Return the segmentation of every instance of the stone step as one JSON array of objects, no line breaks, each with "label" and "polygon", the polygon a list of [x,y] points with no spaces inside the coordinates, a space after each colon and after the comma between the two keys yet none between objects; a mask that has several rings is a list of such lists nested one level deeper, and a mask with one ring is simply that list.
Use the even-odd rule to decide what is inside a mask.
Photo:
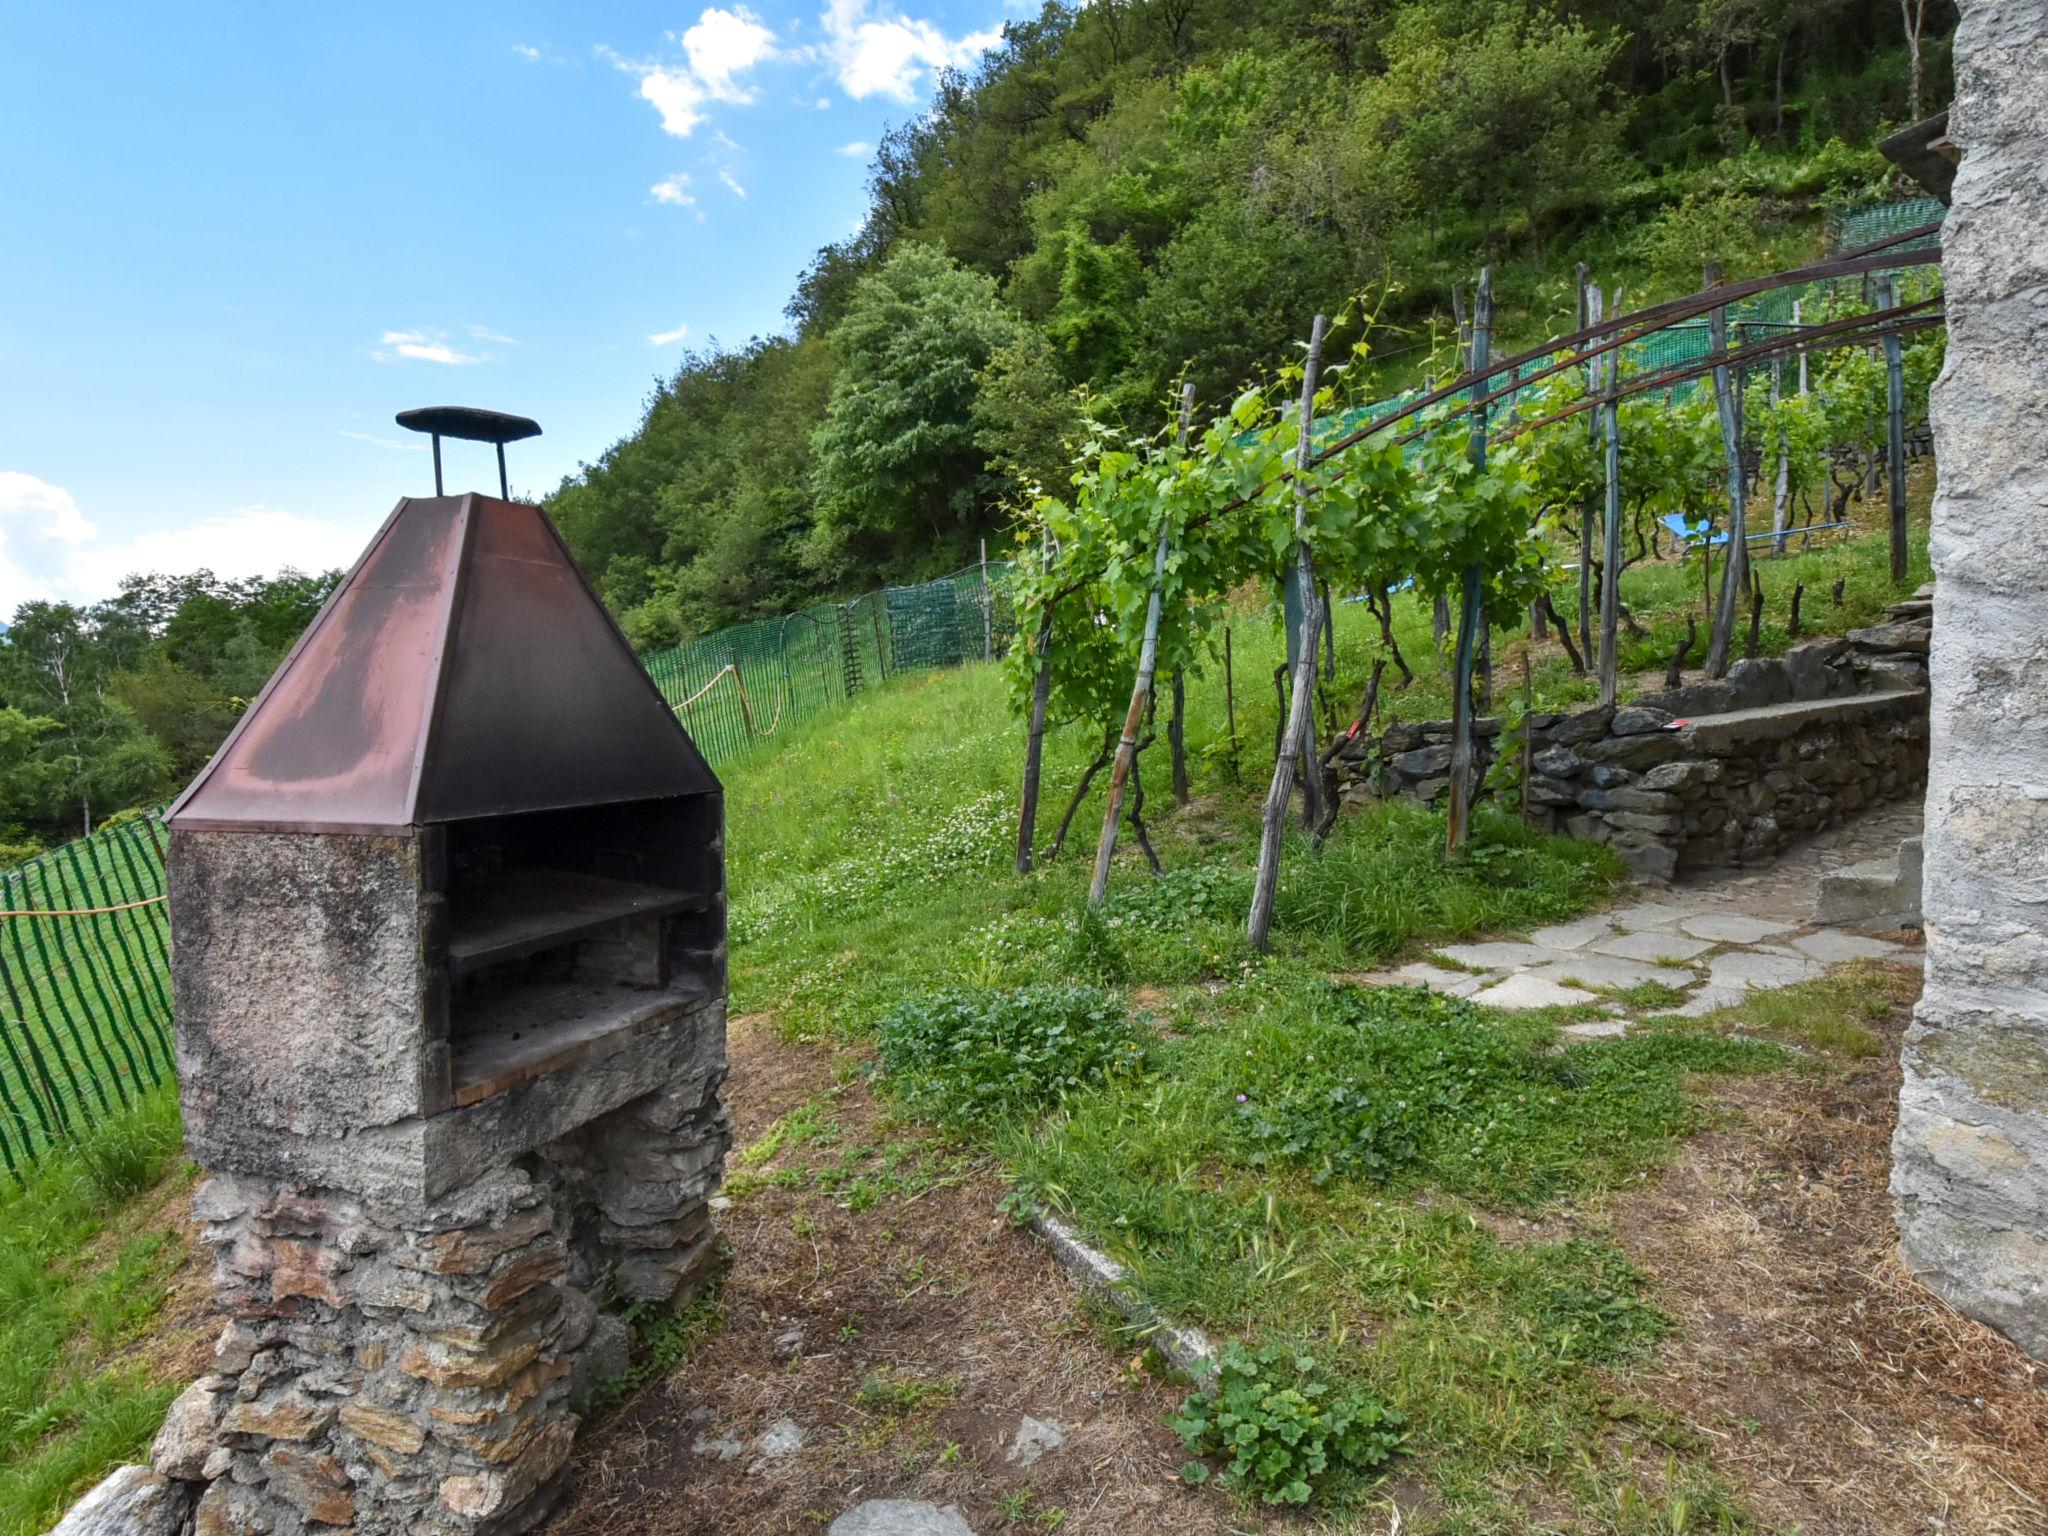
[{"label": "stone step", "polygon": [[1921,839],[1915,837],[1903,840],[1892,858],[1868,860],[1820,875],[1813,922],[1821,925],[1895,922],[1904,927],[1920,921]]}]

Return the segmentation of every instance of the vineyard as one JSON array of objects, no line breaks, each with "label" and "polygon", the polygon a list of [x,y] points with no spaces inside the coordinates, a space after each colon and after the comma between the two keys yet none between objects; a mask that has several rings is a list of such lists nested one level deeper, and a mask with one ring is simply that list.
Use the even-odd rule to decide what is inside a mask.
[{"label": "vineyard", "polygon": [[[1664,582],[1671,552],[1694,544],[1707,673],[1726,671],[1746,612],[1753,646],[1764,601],[1744,519],[1752,502],[1773,510],[1763,541],[1777,552],[1843,523],[1848,502],[1886,488],[1894,509],[1894,574],[1902,557],[1904,455],[1942,351],[1929,226],[1890,227],[1870,250],[1602,320],[1598,290],[1585,288],[1579,330],[1495,362],[1484,274],[1445,384],[1389,399],[1370,397],[1375,339],[1370,315],[1356,308],[1316,327],[1299,361],[1198,419],[1191,391],[1158,434],[1134,439],[1097,422],[1080,446],[1069,496],[1041,495],[1024,513],[1012,559],[984,561],[952,576],[719,631],[643,658],[652,676],[714,764],[775,747],[776,735],[903,674],[970,661],[1000,661],[1028,727],[1015,860],[1021,873],[1042,856],[1036,812],[1047,732],[1093,737],[1050,847],[1061,845],[1090,789],[1109,775],[1091,899],[1101,902],[1124,825],[1149,856],[1143,765],[1163,733],[1175,800],[1188,797],[1185,709],[1191,683],[1220,673],[1233,764],[1241,689],[1270,685],[1235,673],[1231,630],[1247,592],[1270,594],[1287,630],[1288,665],[1271,679],[1284,704],[1249,931],[1262,944],[1270,925],[1286,809],[1300,787],[1307,829],[1320,841],[1337,814],[1325,743],[1367,728],[1385,710],[1446,702],[1463,731],[1495,702],[1489,650],[1524,626],[1563,655],[1543,654],[1529,698],[1544,703],[1617,695],[1621,663],[1645,646],[1621,598],[1621,573]],[[146,816],[113,824],[12,871],[0,923],[0,1164],[17,1177],[51,1148],[132,1105],[173,1071],[160,828]],[[1366,688],[1348,727],[1329,690],[1338,599],[1362,605],[1378,635]],[[1431,604],[1452,684],[1441,691],[1397,635],[1396,601]],[[1453,847],[1477,795],[1468,747],[1453,775]],[[1164,723],[1153,694],[1167,679]]]},{"label": "vineyard", "polygon": [[[1515,355],[1494,359],[1490,277],[1483,271],[1461,326],[1453,380],[1382,410],[1342,408],[1341,391],[1372,368],[1370,313],[1317,317],[1300,362],[1241,394],[1197,428],[1191,387],[1174,423],[1135,441],[1094,423],[1068,498],[1039,497],[1019,545],[1019,629],[1034,639],[1009,657],[1015,700],[1030,715],[1017,843],[1019,872],[1032,864],[1043,736],[1049,720],[1090,723],[1102,743],[1075,796],[1106,766],[1111,773],[1090,901],[1103,901],[1129,782],[1131,833],[1145,845],[1139,758],[1155,739],[1155,676],[1175,680],[1167,731],[1177,795],[1184,798],[1182,683],[1189,670],[1217,661],[1216,637],[1233,593],[1247,587],[1283,594],[1289,638],[1285,722],[1278,737],[1248,931],[1255,948],[1267,946],[1286,813],[1299,783],[1307,828],[1320,840],[1336,815],[1316,745],[1315,697],[1333,593],[1361,595],[1379,620],[1383,645],[1350,732],[1376,717],[1389,664],[1404,686],[1413,675],[1391,628],[1393,594],[1411,588],[1437,607],[1437,640],[1453,645],[1452,738],[1447,847],[1463,845],[1476,792],[1471,722],[1493,702],[1489,647],[1502,615],[1527,615],[1533,634],[1555,633],[1575,674],[1596,673],[1603,705],[1618,698],[1622,572],[1655,552],[1656,529],[1671,527],[1700,548],[1707,677],[1727,673],[1745,615],[1755,636],[1765,597],[1750,554],[1749,503],[1768,484],[1777,549],[1863,485],[1889,484],[1892,579],[1906,576],[1905,424],[1920,417],[1939,358],[1940,302],[1925,225],[1808,267],[1726,286],[1712,267],[1701,294],[1603,318],[1601,295],[1580,277],[1580,329]],[[1802,292],[1818,311],[1751,340],[1730,332],[1732,302]],[[1677,329],[1705,325],[1705,353],[1657,345]],[[1693,629],[1669,664],[1674,680],[1691,653]],[[1317,425],[1343,411],[1335,433]]]}]

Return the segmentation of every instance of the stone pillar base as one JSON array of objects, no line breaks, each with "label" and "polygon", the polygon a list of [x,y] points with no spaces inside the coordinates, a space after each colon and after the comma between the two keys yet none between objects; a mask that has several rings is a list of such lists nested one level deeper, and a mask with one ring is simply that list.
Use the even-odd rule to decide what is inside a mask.
[{"label": "stone pillar base", "polygon": [[205,1486],[194,1513],[197,1536],[301,1536],[335,1526],[368,1536],[509,1536],[538,1524],[558,1490],[579,1419],[573,1405],[583,1389],[625,1367],[625,1326],[599,1310],[600,1299],[670,1303],[708,1279],[717,1251],[707,1209],[731,1135],[714,1074],[634,1100],[515,1165],[490,1172],[417,1217],[397,1219],[349,1193],[218,1174],[196,1191],[193,1207],[215,1259],[215,1294],[226,1319],[212,1370],[174,1403],[151,1458],[158,1473]]}]

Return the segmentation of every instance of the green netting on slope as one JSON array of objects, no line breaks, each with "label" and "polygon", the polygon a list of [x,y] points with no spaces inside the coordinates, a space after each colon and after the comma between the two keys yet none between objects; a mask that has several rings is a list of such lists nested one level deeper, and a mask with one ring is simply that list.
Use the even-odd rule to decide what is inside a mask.
[{"label": "green netting on slope", "polygon": [[0,1165],[18,1176],[52,1147],[83,1135],[95,1124],[132,1106],[172,1074],[169,944],[161,842],[153,822],[138,818],[105,828],[24,863],[0,878],[0,910],[44,914],[66,912],[92,915],[0,917],[0,1147]]},{"label": "green netting on slope", "polygon": [[[1829,246],[1834,251],[1854,250],[1898,233],[1930,223],[1940,224],[1948,212],[1939,200],[1930,196],[1910,199],[1838,213],[1830,219]],[[1938,244],[1938,236],[1932,235],[1901,244],[1897,249],[1910,250]]]},{"label": "green netting on slope", "polygon": [[979,566],[930,582],[867,594],[845,603],[820,605],[792,614],[729,627],[641,659],[710,762],[716,763],[901,671],[1001,655],[1014,628],[1014,609],[1002,579],[1008,565],[991,562],[985,575]]}]

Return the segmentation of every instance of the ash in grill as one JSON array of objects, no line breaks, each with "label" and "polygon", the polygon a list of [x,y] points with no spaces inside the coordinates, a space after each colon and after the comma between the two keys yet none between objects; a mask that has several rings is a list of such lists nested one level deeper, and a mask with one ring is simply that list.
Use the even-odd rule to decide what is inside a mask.
[{"label": "ash in grill", "polygon": [[[218,1370],[175,1424],[204,1425],[203,1443],[158,1450],[206,1488],[214,1529],[516,1530],[540,1518],[573,1436],[575,1386],[623,1366],[623,1327],[597,1312],[603,1298],[666,1303],[702,1282],[714,1253],[707,1208],[730,1136],[716,1092],[726,1070],[722,789],[539,510],[502,497],[440,495],[403,501],[168,821],[179,1068],[189,1153],[215,1174],[194,1202],[219,1260],[215,1290],[229,1321]],[[440,436],[504,442],[538,430],[519,418],[440,409],[406,419]]]}]

